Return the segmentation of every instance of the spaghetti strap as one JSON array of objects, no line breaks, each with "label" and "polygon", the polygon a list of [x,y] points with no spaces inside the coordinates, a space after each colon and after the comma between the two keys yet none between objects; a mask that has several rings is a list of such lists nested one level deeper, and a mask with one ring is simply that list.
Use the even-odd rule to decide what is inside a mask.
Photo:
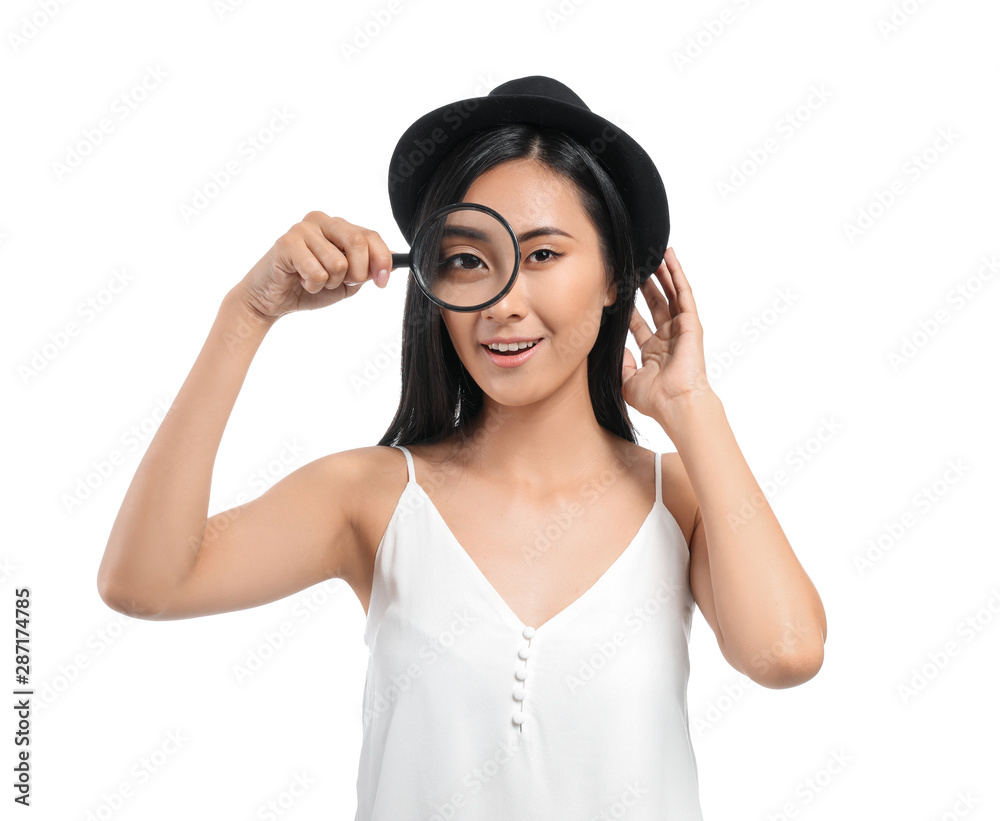
[{"label": "spaghetti strap", "polygon": [[655,465],[655,478],[656,506],[665,507],[662,498],[662,485],[661,470],[662,454],[658,452],[654,453]]},{"label": "spaghetti strap", "polygon": [[407,465],[408,483],[415,482],[415,474],[414,465],[411,454],[406,447],[399,445],[393,445],[392,447],[400,449],[404,454],[406,459]]}]

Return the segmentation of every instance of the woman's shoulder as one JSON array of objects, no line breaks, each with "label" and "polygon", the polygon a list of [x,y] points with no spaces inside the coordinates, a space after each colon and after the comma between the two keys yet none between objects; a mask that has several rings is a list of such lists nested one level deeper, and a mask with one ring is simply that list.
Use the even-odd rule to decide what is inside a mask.
[{"label": "woman's shoulder", "polygon": [[353,448],[329,454],[319,460],[331,466],[338,465],[349,469],[352,480],[352,487],[363,490],[370,490],[375,487],[380,487],[387,481],[391,482],[394,474],[398,474],[401,467],[404,475],[406,470],[403,453],[397,448],[380,445]]},{"label": "woman's shoulder", "polygon": [[350,516],[357,546],[352,577],[364,582],[369,576],[375,548],[379,543],[407,482],[407,468],[403,453],[396,447],[373,445],[349,449],[329,454],[319,460],[325,468],[324,476],[329,480],[319,482],[324,486],[315,488],[318,495],[337,494]]},{"label": "woman's shoulder", "polygon": [[418,483],[422,484],[424,478],[433,478],[428,474],[435,474],[453,467],[454,448],[446,441],[433,443],[408,444],[400,446],[378,445],[360,447],[333,455],[339,459],[350,459],[354,467],[351,491],[356,496],[358,509],[371,514],[363,517],[377,523],[383,521],[391,511],[408,481],[408,466],[402,447],[411,454]]},{"label": "woman's shoulder", "polygon": [[655,466],[650,470],[655,455],[659,452],[661,483],[661,500],[676,521],[686,541],[690,546],[698,504],[687,473],[679,454],[675,451],[657,451],[624,440],[621,445],[622,461],[630,466],[629,471],[639,484],[644,486],[655,478]]}]

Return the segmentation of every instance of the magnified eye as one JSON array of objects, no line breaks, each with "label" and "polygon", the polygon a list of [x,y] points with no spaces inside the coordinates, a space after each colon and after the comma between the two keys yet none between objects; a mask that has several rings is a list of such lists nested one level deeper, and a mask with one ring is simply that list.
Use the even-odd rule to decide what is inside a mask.
[{"label": "magnified eye", "polygon": [[462,268],[468,270],[474,269],[482,264],[482,260],[474,254],[466,253],[459,253],[447,258],[438,265],[443,268],[447,267],[452,268]]},{"label": "magnified eye", "polygon": [[520,263],[519,248],[512,228],[502,217],[484,206],[472,203],[460,203],[446,206],[419,228],[411,247],[411,267],[426,295],[440,305],[458,310],[469,310],[493,303],[512,283]]}]

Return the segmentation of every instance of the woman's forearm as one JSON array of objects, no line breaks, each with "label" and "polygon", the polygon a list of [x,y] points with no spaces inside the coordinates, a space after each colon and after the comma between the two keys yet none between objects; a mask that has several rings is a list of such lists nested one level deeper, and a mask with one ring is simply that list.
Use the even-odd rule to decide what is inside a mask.
[{"label": "woman's forearm", "polygon": [[223,433],[256,351],[275,320],[264,319],[245,305],[237,286],[226,295],[200,353],[148,447],[129,486],[112,529],[98,573],[98,587],[101,597],[117,611],[148,615],[157,612],[193,566],[205,536],[212,473]]},{"label": "woman's forearm", "polygon": [[773,686],[792,686],[789,681],[809,678],[821,662],[826,635],[825,611],[815,587],[803,569],[739,448],[720,400],[712,391],[703,391],[694,399],[682,401],[658,419],[677,448],[697,498],[707,544],[715,608],[721,633],[732,655],[751,678],[760,673],[761,661],[776,644],[785,648],[781,660],[793,668],[783,673],[772,670]]}]

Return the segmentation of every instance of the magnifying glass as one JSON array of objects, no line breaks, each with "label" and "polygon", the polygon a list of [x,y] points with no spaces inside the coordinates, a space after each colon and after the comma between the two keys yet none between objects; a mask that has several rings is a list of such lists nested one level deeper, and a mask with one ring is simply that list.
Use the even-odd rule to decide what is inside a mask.
[{"label": "magnifying glass", "polygon": [[499,213],[488,207],[474,203],[458,203],[445,206],[433,212],[418,229],[409,253],[392,253],[392,269],[407,267],[414,272],[418,285],[431,301],[450,310],[464,312],[480,310],[493,304],[510,290],[518,273],[521,254],[513,229]]}]

